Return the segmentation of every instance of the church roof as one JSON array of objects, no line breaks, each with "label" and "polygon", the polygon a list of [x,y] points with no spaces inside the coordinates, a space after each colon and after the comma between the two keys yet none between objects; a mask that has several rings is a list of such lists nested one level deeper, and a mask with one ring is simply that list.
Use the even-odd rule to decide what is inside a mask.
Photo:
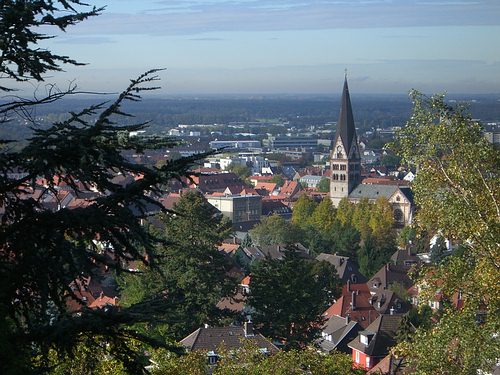
[{"label": "church roof", "polygon": [[356,199],[366,198],[371,199],[376,199],[380,197],[383,197],[388,199],[398,190],[398,186],[394,185],[378,185],[358,184],[349,195],[349,198]]},{"label": "church roof", "polygon": [[356,142],[356,133],[351,104],[348,86],[346,76],[344,83],[341,102],[340,112],[339,119],[337,123],[337,129],[335,139],[335,144],[340,136],[346,153],[349,153],[353,141]]}]

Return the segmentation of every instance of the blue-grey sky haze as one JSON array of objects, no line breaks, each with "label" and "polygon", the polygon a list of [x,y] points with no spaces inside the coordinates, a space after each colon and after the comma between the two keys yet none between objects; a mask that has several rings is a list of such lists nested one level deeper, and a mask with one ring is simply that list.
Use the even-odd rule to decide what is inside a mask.
[{"label": "blue-grey sky haze", "polygon": [[413,87],[427,92],[474,93],[500,93],[500,0],[164,0],[96,0],[90,2],[97,6],[107,6],[103,14],[73,27],[47,44],[51,49],[89,64],[84,67],[66,67],[66,73],[53,75],[60,84],[73,80],[84,90],[116,91],[125,86],[128,79],[150,68],[167,68],[161,75],[164,94],[245,93],[338,93],[343,79],[344,69],[348,69],[351,90],[360,93],[405,93]]}]

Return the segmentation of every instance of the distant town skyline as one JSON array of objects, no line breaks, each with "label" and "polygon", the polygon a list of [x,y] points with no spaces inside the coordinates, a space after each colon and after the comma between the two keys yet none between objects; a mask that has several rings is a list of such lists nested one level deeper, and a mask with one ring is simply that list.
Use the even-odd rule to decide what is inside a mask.
[{"label": "distant town skyline", "polygon": [[265,94],[308,93],[330,94],[340,92],[345,68],[348,72],[351,90],[360,93],[404,93],[413,88],[429,93],[439,92],[460,93],[500,93],[500,51],[497,46],[500,33],[500,0],[385,0],[155,0],[95,0],[92,5],[107,7],[102,15],[83,22],[44,44],[56,53],[68,55],[89,65],[82,67],[65,67],[66,73],[55,73],[47,81],[54,81],[63,86],[73,80],[84,90],[117,91],[126,86],[129,79],[150,68],[167,68],[161,75],[162,95],[190,94],[257,93]]}]

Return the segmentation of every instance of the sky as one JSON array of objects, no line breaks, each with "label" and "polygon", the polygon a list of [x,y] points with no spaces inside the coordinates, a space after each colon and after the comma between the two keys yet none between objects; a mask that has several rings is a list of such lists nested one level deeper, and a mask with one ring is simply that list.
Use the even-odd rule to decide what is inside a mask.
[{"label": "sky", "polygon": [[428,93],[500,93],[500,0],[163,0],[88,0],[90,4],[106,7],[102,14],[70,28],[64,33],[45,43],[44,47],[89,64],[83,67],[65,67],[65,73],[56,73],[48,79],[64,86],[74,80],[82,90],[105,91],[119,91],[128,84],[128,80],[151,68],[166,68],[160,74],[163,95],[202,94],[336,94],[340,92],[346,68],[351,93],[407,93],[412,87]]}]

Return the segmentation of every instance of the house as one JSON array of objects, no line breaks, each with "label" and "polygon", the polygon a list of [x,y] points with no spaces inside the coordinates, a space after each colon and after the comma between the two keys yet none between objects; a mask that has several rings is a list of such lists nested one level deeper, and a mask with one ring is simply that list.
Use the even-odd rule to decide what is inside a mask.
[{"label": "house", "polygon": [[327,319],[333,316],[347,318],[351,321],[358,323],[361,328],[365,329],[380,315],[371,303],[369,302],[371,297],[370,291],[365,283],[357,284],[353,284],[348,281],[342,288],[342,293],[340,297],[324,312],[323,316]]},{"label": "house", "polygon": [[389,289],[389,286],[393,284],[400,284],[403,288],[408,289],[413,285],[413,281],[411,279],[408,275],[409,267],[388,263],[380,269],[367,283],[369,289],[371,294],[374,295],[381,290],[385,290]]},{"label": "house", "polygon": [[243,267],[247,267],[253,263],[266,259],[283,259],[288,248],[292,249],[298,253],[300,257],[311,259],[313,258],[310,255],[309,249],[305,248],[302,244],[298,243],[291,246],[287,245],[277,245],[255,246],[250,246],[238,249],[237,254],[236,254],[239,262]]},{"label": "house", "polygon": [[394,265],[405,267],[409,268],[420,263],[420,258],[416,255],[412,253],[412,247],[407,245],[406,249],[399,249],[391,256],[391,260]]},{"label": "house", "polygon": [[365,283],[367,280],[365,276],[360,273],[358,269],[357,264],[348,257],[338,255],[334,254],[320,253],[316,258],[316,260],[321,261],[325,261],[331,264],[336,268],[337,274],[343,285],[349,281],[353,284],[361,283]]},{"label": "house", "polygon": [[406,313],[410,310],[411,306],[409,302],[399,296],[394,292],[390,290],[380,290],[369,298],[369,302],[375,309],[379,314],[402,314]]},{"label": "house", "polygon": [[191,180],[184,181],[192,188],[198,188],[203,193],[219,192],[223,192],[229,187],[231,191],[238,192],[242,191],[245,187],[244,182],[235,174],[231,172],[221,172],[199,173],[191,176]]},{"label": "house", "polygon": [[333,315],[326,321],[321,333],[321,338],[317,340],[317,344],[322,351],[329,353],[335,350],[346,353],[351,353],[348,343],[354,339],[362,328],[357,322],[350,320],[349,315],[345,318]]},{"label": "house", "polygon": [[222,310],[226,309],[233,312],[239,313],[243,316],[253,315],[254,309],[250,306],[246,305],[247,297],[250,293],[250,284],[251,276],[247,275],[241,280],[236,293],[232,296],[222,298],[217,304],[217,307]]},{"label": "house", "polygon": [[243,347],[246,340],[250,340],[258,347],[260,352],[271,355],[276,353],[280,350],[270,341],[260,334],[254,331],[252,322],[245,322],[243,326],[209,327],[203,327],[198,329],[180,341],[180,343],[187,351],[201,351],[207,353],[208,363],[212,365],[216,363],[219,357],[218,352],[223,345],[227,350],[237,350]]},{"label": "house", "polygon": [[367,373],[366,375],[401,375],[410,374],[412,371],[406,368],[406,363],[405,359],[401,357],[397,358],[393,354],[389,354],[379,362],[371,369]]},{"label": "house", "polygon": [[292,215],[292,211],[290,207],[282,202],[281,200],[267,199],[262,199],[262,215],[263,217],[275,215],[278,215],[286,220],[291,219]]},{"label": "house", "polygon": [[355,366],[366,370],[370,370],[388,354],[391,347],[396,344],[396,335],[401,323],[403,315],[381,315],[364,330],[359,332],[357,337],[347,344],[352,350],[352,359]]}]

